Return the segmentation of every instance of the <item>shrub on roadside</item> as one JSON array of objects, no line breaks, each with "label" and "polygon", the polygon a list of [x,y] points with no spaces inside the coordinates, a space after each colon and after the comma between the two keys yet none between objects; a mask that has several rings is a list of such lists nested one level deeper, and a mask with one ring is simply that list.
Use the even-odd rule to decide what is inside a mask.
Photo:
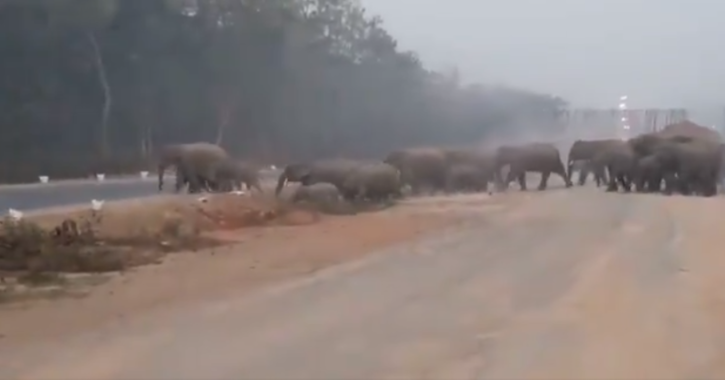
[{"label": "shrub on roadside", "polygon": [[139,202],[138,206],[126,204],[122,207],[109,206],[101,211],[85,211],[62,215],[47,215],[18,221],[6,218],[0,222],[0,278],[2,273],[37,278],[60,273],[86,273],[119,271],[132,267],[157,262],[165,255],[172,252],[189,251],[226,244],[235,242],[213,232],[224,230],[235,230],[252,227],[300,225],[315,223],[325,214],[348,215],[364,211],[378,210],[387,206],[341,202],[330,204],[296,204],[266,196],[213,195],[207,203],[188,198],[175,198],[169,201],[150,203],[145,201]]}]

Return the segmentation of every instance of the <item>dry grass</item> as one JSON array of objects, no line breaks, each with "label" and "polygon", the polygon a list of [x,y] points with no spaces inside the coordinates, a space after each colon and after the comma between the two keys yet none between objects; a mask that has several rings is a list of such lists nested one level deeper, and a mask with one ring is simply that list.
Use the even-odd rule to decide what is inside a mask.
[{"label": "dry grass", "polygon": [[34,215],[20,221],[4,220],[0,226],[0,274],[4,277],[16,277],[27,282],[45,282],[61,273],[87,273],[119,271],[132,267],[157,262],[166,254],[177,251],[191,251],[231,243],[214,232],[254,227],[300,225],[316,223],[324,213],[343,214],[354,213],[351,205],[293,205],[269,196],[241,196],[230,194],[208,196],[204,202],[195,197],[171,197],[153,200],[125,201],[105,205],[101,211],[81,210]]}]

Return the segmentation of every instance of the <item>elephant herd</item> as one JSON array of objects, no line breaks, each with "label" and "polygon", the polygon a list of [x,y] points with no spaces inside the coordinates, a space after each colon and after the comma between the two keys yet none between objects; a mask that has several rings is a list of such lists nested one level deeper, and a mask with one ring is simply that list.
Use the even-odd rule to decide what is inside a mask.
[{"label": "elephant herd", "polygon": [[[395,150],[380,160],[364,161],[348,159],[333,159],[294,163],[283,168],[276,185],[275,193],[278,197],[287,183],[300,184],[291,199],[298,201],[325,198],[353,201],[365,200],[378,202],[402,197],[406,187],[412,195],[439,192],[480,192],[505,191],[512,182],[517,182],[521,190],[527,190],[526,174],[532,172],[541,173],[537,190],[546,190],[551,173],[561,177],[567,188],[572,186],[571,175],[579,170],[579,184],[583,186],[589,173],[593,174],[598,186],[606,185],[607,191],[677,193],[710,196],[717,194],[717,186],[722,176],[723,147],[718,134],[690,123],[685,126],[667,127],[659,132],[640,135],[631,139],[579,140],[572,145],[567,161],[563,161],[558,149],[551,143],[533,143],[501,146],[495,149],[435,147],[418,147]],[[235,160],[217,145],[201,142],[166,146],[159,155],[159,191],[163,188],[163,170],[171,166],[176,167],[176,192],[188,185],[188,192],[241,190],[242,186],[261,192],[259,168],[251,164]]]},{"label": "elephant herd", "polygon": [[[534,143],[516,146],[502,146],[497,149],[420,147],[395,150],[379,161],[363,161],[347,159],[332,159],[290,164],[284,168],[278,179],[275,192],[278,196],[286,183],[297,183],[301,185],[293,196],[296,201],[316,197],[334,197],[352,201],[362,200],[379,201],[402,197],[404,188],[409,187],[412,194],[439,192],[491,192],[492,185],[500,190],[506,189],[510,183],[516,180],[524,191],[527,185],[525,176],[526,172],[538,172],[542,174],[538,189],[546,189],[550,173],[558,175],[570,186],[565,166],[556,147],[546,143]],[[176,167],[176,192],[188,185],[189,192],[212,191],[228,191],[246,185],[248,189],[261,190],[258,168],[253,165],[235,160],[217,145],[200,142],[196,143],[170,145],[161,150],[158,159],[159,191],[163,189],[165,169],[172,166]]]},{"label": "elephant herd", "polygon": [[719,134],[706,128],[690,123],[682,123],[669,126],[658,132],[642,134],[626,141],[620,140],[577,140],[571,148],[568,161],[568,172],[571,177],[574,164],[579,164],[580,173],[579,184],[583,186],[589,173],[593,174],[598,186],[606,183],[607,191],[614,192],[621,190],[625,192],[633,191],[650,193],[659,192],[668,195],[675,193],[686,195],[712,196],[717,194],[718,185],[723,177],[723,146]]}]

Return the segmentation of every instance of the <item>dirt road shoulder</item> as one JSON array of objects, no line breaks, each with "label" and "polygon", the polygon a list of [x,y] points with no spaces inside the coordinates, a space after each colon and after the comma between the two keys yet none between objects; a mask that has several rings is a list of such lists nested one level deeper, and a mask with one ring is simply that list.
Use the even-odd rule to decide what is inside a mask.
[{"label": "dirt road shoulder", "polygon": [[461,221],[461,214],[441,212],[441,207],[436,205],[422,208],[401,206],[381,212],[360,214],[353,216],[329,216],[314,224],[301,226],[250,228],[237,231],[222,231],[223,238],[238,241],[233,245],[195,252],[177,253],[167,258],[162,264],[138,268],[132,271],[105,278],[105,283],[93,286],[81,297],[31,301],[0,306],[0,343],[9,344],[76,333],[111,321],[121,321],[125,318],[171,304],[223,296],[226,291],[241,292],[253,290],[269,284],[312,273],[329,266],[360,258],[386,246],[402,242],[433,231],[452,226]]}]

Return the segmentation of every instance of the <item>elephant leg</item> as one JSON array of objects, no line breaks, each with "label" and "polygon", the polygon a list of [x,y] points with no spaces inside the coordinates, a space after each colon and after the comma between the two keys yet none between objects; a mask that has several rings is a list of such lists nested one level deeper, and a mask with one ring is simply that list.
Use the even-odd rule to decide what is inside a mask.
[{"label": "elephant leg", "polygon": [[525,191],[527,191],[526,172],[522,172],[516,177],[520,187],[520,190]]},{"label": "elephant leg", "polygon": [[[559,161],[558,161],[555,168],[554,168],[553,172],[557,174],[563,179],[565,183],[567,188],[572,187],[572,183],[563,164]],[[548,175],[547,177],[547,182],[548,180]]]},{"label": "elephant leg", "polygon": [[547,171],[545,171],[541,173],[541,179],[538,188],[539,192],[540,191],[546,190],[548,184],[548,180],[551,174],[551,172]]},{"label": "elephant leg", "polygon": [[608,184],[606,190],[608,192],[616,192],[618,191],[618,187],[615,179],[610,178],[610,179],[608,182]]},{"label": "elephant leg", "polygon": [[662,192],[665,195],[669,195],[673,194],[673,193],[678,186],[677,184],[677,180],[674,174],[672,173],[667,173],[663,176],[664,184],[664,188]]},{"label": "elephant leg", "polygon": [[691,177],[687,176],[682,173],[677,173],[677,190],[680,194],[685,195],[690,195],[692,191],[693,183],[694,182]]},{"label": "elephant leg", "polygon": [[611,168],[609,168],[609,172],[608,185],[606,191],[609,192],[616,192],[618,191],[617,178],[616,173],[613,172]]},{"label": "elephant leg", "polygon": [[623,191],[628,193],[631,192],[631,182],[627,179],[625,175],[621,174],[616,178],[623,189]]},{"label": "elephant leg", "polygon": [[711,197],[717,195],[718,190],[717,187],[717,178],[711,178],[706,181],[703,196],[707,197]]},{"label": "elephant leg", "polygon": [[177,166],[176,171],[176,178],[174,191],[178,194],[185,188],[186,188],[188,192],[192,192],[192,187],[195,183],[191,179],[196,177],[187,170]]},{"label": "elephant leg", "polygon": [[202,176],[196,176],[198,183],[196,186],[198,189],[197,193],[203,191],[211,193],[214,192],[219,191],[223,185],[225,181],[221,180],[217,181],[212,181]]},{"label": "elephant leg", "polygon": [[418,196],[422,194],[423,191],[423,187],[420,180],[412,179],[411,180],[409,184],[411,189],[411,195],[416,196]]},{"label": "elephant leg", "polygon": [[596,186],[599,187],[606,182],[606,180],[603,175],[603,170],[600,169],[596,167],[590,162],[589,166],[590,166],[592,174],[593,174]]},{"label": "elephant leg", "polygon": [[204,189],[206,187],[205,178],[204,178],[198,174],[191,172],[185,171],[185,179],[188,183],[188,192],[191,194],[201,193]]},{"label": "elephant leg", "polygon": [[583,168],[579,170],[578,186],[583,186],[587,183],[586,182],[589,172],[586,168]]},{"label": "elephant leg", "polygon": [[697,195],[705,197],[710,196],[711,190],[711,182],[706,173],[700,173],[700,176],[698,177],[696,189]]},{"label": "elephant leg", "polygon": [[178,171],[177,172],[174,190],[176,192],[174,193],[179,193],[184,186],[187,185],[188,182],[186,178],[183,174]]}]

